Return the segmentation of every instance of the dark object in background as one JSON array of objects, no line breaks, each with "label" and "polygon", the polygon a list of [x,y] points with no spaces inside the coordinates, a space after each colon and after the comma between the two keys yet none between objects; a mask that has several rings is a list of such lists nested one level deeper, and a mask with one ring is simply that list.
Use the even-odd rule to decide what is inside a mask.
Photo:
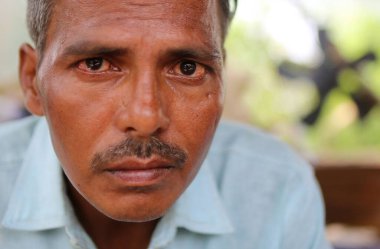
[{"label": "dark object in background", "polygon": [[[314,110],[301,120],[307,125],[311,125],[315,124],[319,117],[323,105],[329,93],[334,89],[339,87],[338,82],[338,77],[342,71],[349,68],[351,69],[358,70],[359,66],[363,63],[376,60],[376,56],[373,52],[369,52],[356,60],[349,62],[345,60],[338,51],[335,45],[331,41],[326,30],[319,29],[318,35],[321,49],[323,53],[324,59],[318,67],[314,69],[309,69],[303,68],[304,72],[300,73],[302,71],[302,67],[298,67],[297,73],[286,62],[279,66],[279,73],[287,77],[290,77],[305,76],[311,80],[315,85],[318,91],[320,99]],[[370,91],[363,86],[361,86],[359,90],[354,93],[350,96],[357,106],[360,119],[363,119],[366,115],[378,102],[378,101]]]},{"label": "dark object in background", "polygon": [[316,167],[316,175],[321,187],[325,201],[326,209],[326,219],[327,223],[341,223],[359,226],[374,226],[380,232],[380,200],[379,196],[380,182],[380,165],[366,166],[347,165],[343,166],[326,165]]},{"label": "dark object in background", "polygon": [[[380,200],[379,196],[380,182],[380,165],[325,165],[316,167],[316,176],[321,187],[325,202],[326,210],[326,224],[337,223],[351,226],[366,227],[372,227],[376,228],[379,237],[380,233]],[[340,247],[336,246],[335,249],[380,249],[380,243],[375,245],[364,247]]]}]

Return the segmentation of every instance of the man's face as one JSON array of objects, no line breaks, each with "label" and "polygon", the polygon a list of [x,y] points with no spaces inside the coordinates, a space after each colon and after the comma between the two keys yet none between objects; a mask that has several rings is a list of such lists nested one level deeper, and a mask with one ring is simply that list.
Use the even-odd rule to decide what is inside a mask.
[{"label": "man's face", "polygon": [[54,147],[67,177],[76,190],[90,203],[101,212],[114,219],[124,221],[144,221],[160,217],[183,192],[197,172],[206,154],[221,114],[222,106],[222,71],[223,63],[221,30],[218,11],[218,1],[180,0],[106,0],[61,0],[56,3],[48,31],[44,56],[37,71],[36,86],[39,104],[29,107],[33,113],[45,115],[49,124]]}]

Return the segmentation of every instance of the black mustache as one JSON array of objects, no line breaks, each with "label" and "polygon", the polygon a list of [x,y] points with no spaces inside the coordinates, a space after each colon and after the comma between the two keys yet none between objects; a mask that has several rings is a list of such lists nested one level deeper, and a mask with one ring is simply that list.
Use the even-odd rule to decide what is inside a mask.
[{"label": "black mustache", "polygon": [[108,149],[103,152],[97,153],[94,156],[91,162],[91,166],[94,170],[101,169],[103,165],[119,160],[125,157],[131,156],[136,157],[142,159],[150,158],[151,156],[156,155],[169,161],[171,166],[178,167],[182,167],[187,160],[188,156],[186,152],[178,146],[176,145],[164,142],[155,137],[151,137],[145,140],[134,138],[129,137],[118,144],[117,144],[108,148]]}]

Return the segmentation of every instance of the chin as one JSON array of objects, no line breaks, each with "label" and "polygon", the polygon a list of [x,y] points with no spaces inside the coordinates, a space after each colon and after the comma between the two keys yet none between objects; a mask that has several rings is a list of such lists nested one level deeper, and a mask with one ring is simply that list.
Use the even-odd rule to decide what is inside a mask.
[{"label": "chin", "polygon": [[159,219],[166,214],[163,212],[161,213],[149,213],[127,214],[112,214],[102,213],[111,219],[116,221],[123,222],[131,222],[138,223],[147,222]]},{"label": "chin", "polygon": [[170,207],[157,206],[157,203],[153,203],[141,205],[125,206],[121,208],[123,205],[119,205],[115,202],[114,206],[109,209],[99,209],[96,207],[99,212],[113,220],[123,222],[147,222],[151,221],[156,220],[164,216]]},{"label": "chin", "polygon": [[157,220],[164,216],[164,214],[160,214],[162,215],[149,216],[131,217],[108,217],[116,221],[122,222],[139,223],[149,222],[152,221]]}]

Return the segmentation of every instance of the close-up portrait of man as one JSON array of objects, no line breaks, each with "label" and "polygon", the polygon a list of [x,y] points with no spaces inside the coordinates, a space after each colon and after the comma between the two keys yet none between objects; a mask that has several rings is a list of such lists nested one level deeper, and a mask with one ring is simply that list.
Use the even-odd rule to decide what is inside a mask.
[{"label": "close-up portrait of man", "polygon": [[0,249],[95,249],[144,249],[149,248],[184,249],[330,249],[324,233],[324,210],[320,191],[311,168],[284,144],[255,128],[231,122],[220,121],[225,95],[224,68],[227,57],[224,44],[235,7],[239,3],[220,0],[28,0],[27,23],[33,45],[22,44],[19,51],[19,78],[23,92],[25,107],[33,116],[16,121],[4,123],[0,127]]}]

